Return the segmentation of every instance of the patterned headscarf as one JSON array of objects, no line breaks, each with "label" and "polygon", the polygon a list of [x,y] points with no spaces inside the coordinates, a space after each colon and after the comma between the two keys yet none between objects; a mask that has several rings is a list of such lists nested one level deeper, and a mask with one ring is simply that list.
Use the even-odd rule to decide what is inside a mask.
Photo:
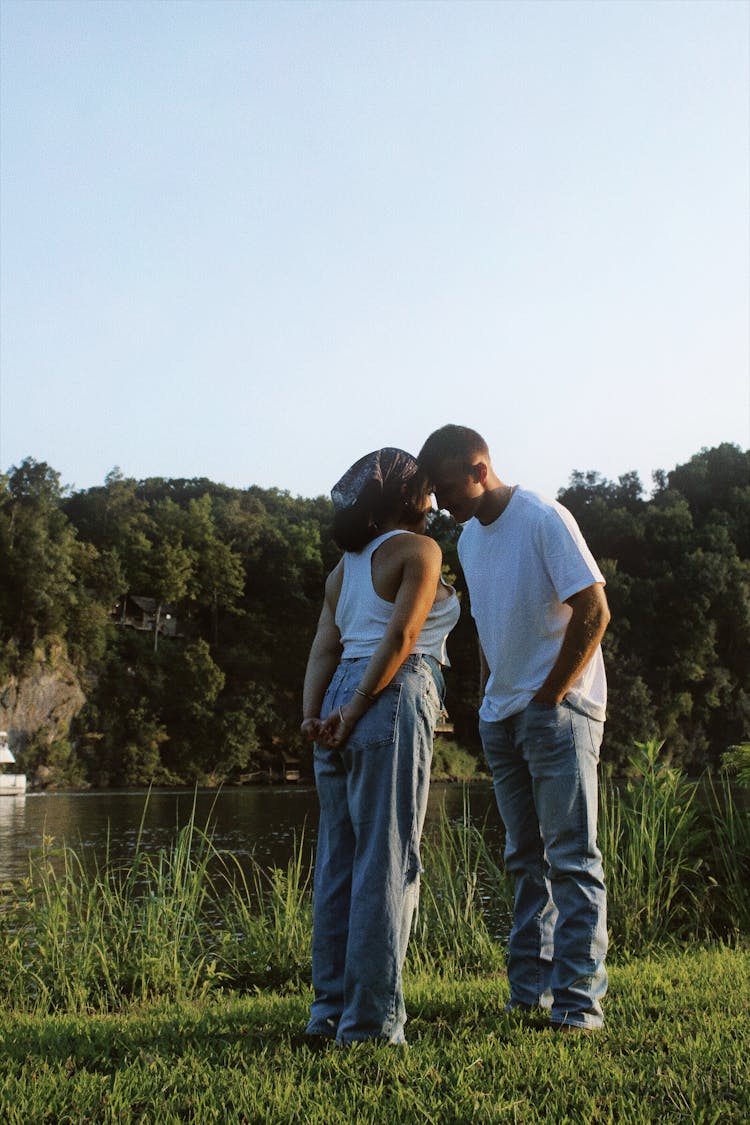
[{"label": "patterned headscarf", "polygon": [[379,485],[381,489],[385,484],[398,482],[405,483],[415,475],[418,468],[416,460],[412,455],[400,449],[388,447],[368,454],[356,462],[342,477],[333,488],[331,494],[335,510],[340,511],[350,508],[357,502],[365,486],[373,484]]}]

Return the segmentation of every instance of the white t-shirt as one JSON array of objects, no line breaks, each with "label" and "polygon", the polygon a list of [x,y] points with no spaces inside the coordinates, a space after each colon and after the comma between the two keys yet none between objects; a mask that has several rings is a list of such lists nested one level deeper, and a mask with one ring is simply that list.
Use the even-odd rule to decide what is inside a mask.
[{"label": "white t-shirt", "polygon": [[[474,518],[465,525],[458,542],[458,551],[470,594],[472,612],[490,672],[479,716],[495,722],[523,710],[547,677],[559,653],[572,610],[563,602],[574,594],[604,579],[572,515],[560,504],[527,490],[516,489],[501,516],[487,527]],[[568,704],[602,722],[606,714],[606,679],[600,646],[565,697]]]}]

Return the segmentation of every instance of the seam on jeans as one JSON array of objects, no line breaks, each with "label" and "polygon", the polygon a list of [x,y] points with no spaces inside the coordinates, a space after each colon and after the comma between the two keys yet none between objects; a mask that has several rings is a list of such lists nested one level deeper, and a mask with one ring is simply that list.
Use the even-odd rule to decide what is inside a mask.
[{"label": "seam on jeans", "polygon": [[[577,806],[578,812],[578,832],[579,838],[586,841],[585,847],[588,852],[590,845],[588,829],[587,802],[585,799],[585,782],[581,762],[581,755],[577,751],[576,756],[576,781],[578,792]],[[583,847],[579,846],[579,865],[582,858]],[[575,732],[573,732],[573,737],[575,742]]]},{"label": "seam on jeans", "polygon": [[594,739],[592,729],[592,720],[590,716],[586,716],[586,727],[589,739],[590,747],[590,751],[593,758],[597,765],[600,759],[600,748],[597,748]]},{"label": "seam on jeans", "polygon": [[402,896],[405,896],[406,889],[409,884],[407,880],[411,863],[412,852],[418,857],[417,825],[416,820],[416,797],[418,762],[418,749],[419,733],[415,724],[413,743],[414,754],[412,761],[411,777],[410,781],[412,789],[411,798],[411,806],[412,812],[406,844],[402,858],[401,880]]}]

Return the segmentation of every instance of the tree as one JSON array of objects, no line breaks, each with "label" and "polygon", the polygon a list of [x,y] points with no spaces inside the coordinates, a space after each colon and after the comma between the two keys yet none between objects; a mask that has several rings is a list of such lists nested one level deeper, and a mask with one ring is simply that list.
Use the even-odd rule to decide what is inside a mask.
[{"label": "tree", "polygon": [[190,499],[184,523],[184,539],[193,556],[194,562],[191,597],[194,602],[210,614],[211,643],[217,646],[219,638],[219,609],[237,612],[237,605],[244,591],[245,573],[241,559],[231,545],[221,539],[218,533],[213,513],[214,503],[209,493],[204,493],[201,497]]},{"label": "tree", "polygon": [[[50,778],[107,785],[232,780],[256,770],[280,769],[282,754],[295,750],[310,764],[298,730],[304,668],[323,596],[324,580],[341,555],[331,537],[332,505],[326,497],[303,499],[277,489],[234,489],[205,480],[129,479],[113,469],[102,486],[68,495],[50,466],[28,459],[0,479],[0,671],[7,678],[40,651],[70,654],[83,679],[87,700],[66,741],[41,734],[32,744],[34,763]],[[628,762],[633,742],[665,737],[665,751],[686,767],[717,762],[724,748],[750,739],[750,454],[727,444],[700,453],[669,473],[655,473],[655,493],[646,500],[637,473],[626,473],[613,483],[595,472],[576,472],[558,498],[572,511],[605,575],[613,618],[603,642],[611,697],[602,759],[616,772]],[[460,741],[480,754],[477,727],[478,666],[476,633],[456,550],[460,527],[438,512],[428,528],[444,550],[444,575],[457,586],[462,617],[449,639],[448,708]],[[125,592],[156,598],[158,626],[168,604],[178,616],[179,636],[145,633],[118,625],[113,607]]]},{"label": "tree", "polygon": [[16,639],[21,651],[30,652],[40,638],[49,635],[65,636],[71,611],[84,592],[78,580],[77,564],[82,556],[77,549],[75,530],[60,509],[61,492],[58,474],[47,465],[29,458],[3,478],[3,488],[0,497],[0,542],[3,548],[0,558],[0,626],[5,641]]},{"label": "tree", "polygon": [[95,546],[102,554],[114,559],[119,569],[122,584],[117,594],[128,592],[145,592],[150,566],[150,554],[156,529],[148,510],[148,505],[139,492],[138,481],[123,476],[119,469],[114,469],[106,476],[104,486],[78,492],[63,500],[63,509],[77,529],[79,537]]}]

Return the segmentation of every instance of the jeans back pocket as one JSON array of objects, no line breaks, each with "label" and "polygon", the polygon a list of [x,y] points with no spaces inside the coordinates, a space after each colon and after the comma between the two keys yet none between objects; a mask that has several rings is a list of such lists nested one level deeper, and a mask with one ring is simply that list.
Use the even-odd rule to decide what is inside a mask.
[{"label": "jeans back pocket", "polygon": [[374,704],[358,721],[347,743],[350,748],[373,749],[395,743],[401,701],[402,684],[392,681],[380,694]]}]

